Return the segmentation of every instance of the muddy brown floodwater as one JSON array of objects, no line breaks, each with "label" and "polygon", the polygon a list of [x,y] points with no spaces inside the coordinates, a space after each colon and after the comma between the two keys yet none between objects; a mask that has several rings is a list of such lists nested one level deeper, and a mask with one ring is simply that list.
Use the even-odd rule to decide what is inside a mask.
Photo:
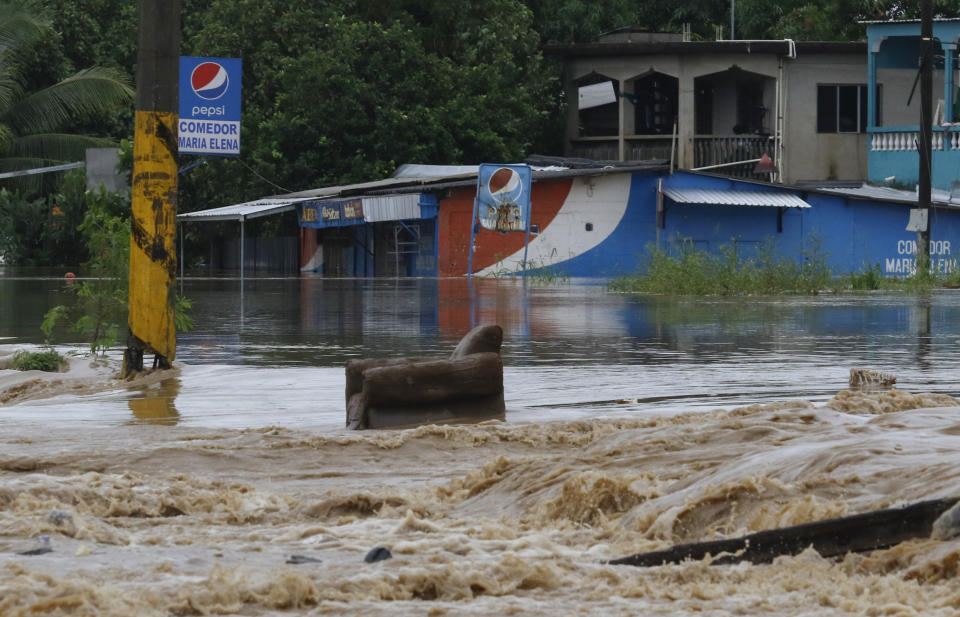
[{"label": "muddy brown floodwater", "polygon": [[[0,615],[151,616],[224,615],[956,615],[960,609],[960,540],[916,539],[885,550],[827,560],[811,550],[766,564],[710,565],[709,559],[648,568],[606,565],[609,559],[692,541],[709,540],[960,494],[960,412],[957,351],[960,300],[944,293],[918,305],[916,299],[892,297],[760,300],[682,304],[608,296],[596,287],[534,290],[498,283],[460,300],[441,294],[431,309],[419,282],[399,291],[371,283],[315,294],[302,283],[247,282],[243,331],[230,310],[180,342],[182,363],[175,372],[131,383],[113,381],[108,370],[114,354],[77,382],[68,373],[25,388],[0,405]],[[343,361],[362,355],[443,353],[475,320],[504,322],[508,420],[471,426],[428,426],[407,430],[354,432],[343,430]],[[898,375],[897,390],[857,394],[843,388],[851,366],[868,366]],[[0,315],[4,349],[37,344],[8,314]],[[193,292],[204,316],[230,304],[198,283]],[[29,383],[31,377],[0,370],[0,386]],[[370,563],[363,559],[374,547],[388,548],[393,558]],[[300,298],[290,308],[279,291],[295,283]]]}]

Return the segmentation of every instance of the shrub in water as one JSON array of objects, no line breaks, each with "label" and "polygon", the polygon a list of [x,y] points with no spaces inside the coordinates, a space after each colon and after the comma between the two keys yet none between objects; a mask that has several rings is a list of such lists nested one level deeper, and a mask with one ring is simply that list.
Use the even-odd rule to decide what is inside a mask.
[{"label": "shrub in water", "polygon": [[67,359],[57,352],[52,350],[37,352],[31,352],[23,350],[15,353],[11,363],[11,368],[22,371],[35,370],[50,372],[59,372],[67,363]]},{"label": "shrub in water", "polygon": [[833,279],[817,237],[811,235],[799,261],[777,254],[775,241],[767,240],[757,245],[754,256],[744,258],[736,241],[720,246],[718,254],[696,248],[688,237],[674,242],[670,253],[657,247],[648,247],[648,261],[645,273],[621,277],[612,281],[609,286],[614,291],[634,291],[675,295],[733,295],[794,293],[815,294],[831,286]]}]

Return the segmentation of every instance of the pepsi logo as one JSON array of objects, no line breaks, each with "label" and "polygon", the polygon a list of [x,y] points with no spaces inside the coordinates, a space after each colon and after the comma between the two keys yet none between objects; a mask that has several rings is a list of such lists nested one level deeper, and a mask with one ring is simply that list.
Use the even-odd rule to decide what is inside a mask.
[{"label": "pepsi logo", "polygon": [[520,176],[516,170],[506,167],[501,167],[495,171],[490,177],[488,181],[488,189],[493,199],[500,204],[515,203],[519,198],[522,193],[522,184]]},{"label": "pepsi logo", "polygon": [[215,62],[203,62],[195,67],[192,72],[190,80],[192,89],[197,96],[205,100],[215,100],[223,96],[229,87],[229,76],[224,67]]}]

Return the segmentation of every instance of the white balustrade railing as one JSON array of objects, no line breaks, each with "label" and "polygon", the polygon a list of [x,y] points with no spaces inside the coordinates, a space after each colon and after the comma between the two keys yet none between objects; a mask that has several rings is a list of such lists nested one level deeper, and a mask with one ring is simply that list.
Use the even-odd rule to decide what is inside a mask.
[{"label": "white balustrade railing", "polygon": [[[870,147],[872,151],[915,151],[920,137],[919,131],[894,131],[890,132],[876,132],[871,135]],[[941,131],[933,131],[931,149],[941,151],[945,149],[954,150],[960,149],[960,132],[954,131],[945,132]]]}]

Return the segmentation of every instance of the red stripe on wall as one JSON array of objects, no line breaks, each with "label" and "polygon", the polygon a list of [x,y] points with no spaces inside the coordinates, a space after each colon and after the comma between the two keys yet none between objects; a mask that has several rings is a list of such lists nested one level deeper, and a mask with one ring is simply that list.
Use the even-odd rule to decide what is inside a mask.
[{"label": "red stripe on wall", "polygon": [[[452,189],[447,198],[441,199],[438,216],[439,276],[461,276],[467,274],[469,258],[470,229],[476,190],[472,188]],[[475,236],[476,249],[473,259],[473,268],[475,272],[496,263],[523,248],[526,234],[522,232],[501,233],[481,228]],[[532,203],[531,222],[543,231],[555,217],[566,200],[572,185],[571,179],[534,182],[532,189]]]},{"label": "red stripe on wall", "polygon": [[313,257],[319,245],[317,238],[317,229],[300,227],[300,268],[305,267]]}]

